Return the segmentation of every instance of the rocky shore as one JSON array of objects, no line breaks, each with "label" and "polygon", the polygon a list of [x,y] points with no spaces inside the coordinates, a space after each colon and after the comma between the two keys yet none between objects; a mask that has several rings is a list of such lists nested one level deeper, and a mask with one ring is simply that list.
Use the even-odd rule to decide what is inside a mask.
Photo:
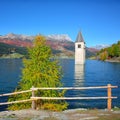
[{"label": "rocky shore", "polygon": [[114,57],[113,59],[110,59],[104,60],[108,62],[113,62],[120,63],[120,58],[115,59]]},{"label": "rocky shore", "polygon": [[[113,58],[104,60],[107,62],[113,62],[120,63],[120,57],[115,57]],[[88,59],[93,60],[99,60],[99,59],[95,57],[91,57]]]},{"label": "rocky shore", "polygon": [[108,120],[112,119],[117,120],[120,118],[120,111],[114,111],[100,110],[96,109],[92,110],[82,109],[78,109],[68,110],[60,112],[56,112],[41,110],[37,110],[27,109],[27,110],[11,111],[6,111],[0,112],[0,120],[95,120],[93,119],[98,120]]}]

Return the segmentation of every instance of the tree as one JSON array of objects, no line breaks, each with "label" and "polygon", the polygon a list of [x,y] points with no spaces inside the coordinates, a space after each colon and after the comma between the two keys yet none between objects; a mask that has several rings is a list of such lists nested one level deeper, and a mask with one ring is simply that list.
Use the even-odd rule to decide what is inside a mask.
[{"label": "tree", "polygon": [[[24,59],[23,62],[24,68],[23,66],[21,80],[18,86],[15,91],[19,91],[26,90],[30,89],[32,86],[37,87],[58,87],[62,86],[61,80],[62,76],[62,72],[58,62],[57,61],[52,59],[52,53],[50,47],[46,45],[46,41],[44,37],[42,36],[36,36],[34,43],[34,45],[32,48],[28,48],[29,58],[30,59]],[[37,100],[36,104],[39,109],[48,109],[57,111],[66,109],[67,108],[67,104],[65,101],[57,100]],[[49,97],[49,96],[53,97],[57,97],[64,96],[65,91],[47,90],[43,91],[40,90],[35,93],[37,95],[35,96]],[[30,102],[22,104],[20,103],[9,106],[9,109],[15,110],[17,109],[30,108],[31,106]],[[12,97],[9,98],[9,101],[25,99],[29,99],[31,97],[31,93],[26,93],[24,94],[16,95]]]},{"label": "tree", "polygon": [[120,40],[116,43],[119,45],[120,45]]},{"label": "tree", "polygon": [[107,48],[108,54],[108,55],[111,59],[114,55],[113,47],[109,47]]},{"label": "tree", "polygon": [[105,60],[109,58],[109,59],[115,57],[120,57],[120,41],[118,41],[117,44],[114,44],[110,47],[102,49],[100,51],[98,54],[100,59],[103,60]]},{"label": "tree", "polygon": [[100,54],[100,60],[104,61],[108,58],[108,54],[107,51],[104,51],[104,52]]},{"label": "tree", "polygon": [[120,53],[120,49],[119,45],[115,44],[113,47],[114,51],[114,55],[115,57],[119,57]]}]

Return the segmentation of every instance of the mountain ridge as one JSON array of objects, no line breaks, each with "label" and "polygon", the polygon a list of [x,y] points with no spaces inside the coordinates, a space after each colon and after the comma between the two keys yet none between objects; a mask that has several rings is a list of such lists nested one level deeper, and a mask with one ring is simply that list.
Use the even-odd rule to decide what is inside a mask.
[{"label": "mountain ridge", "polygon": [[98,50],[100,50],[111,46],[108,44],[100,44],[98,45],[90,47]]},{"label": "mountain ridge", "polygon": [[[60,35],[56,34],[57,35],[51,35],[45,36],[47,40],[47,45],[49,45],[52,49],[53,53],[58,56],[64,56],[73,57],[74,55],[75,48],[74,43],[68,35],[64,34]],[[3,43],[16,46],[19,47],[29,47],[33,45],[33,43],[32,43],[35,37],[36,36],[30,36],[19,34],[9,33],[11,34],[3,35],[5,36],[0,36],[0,42]],[[96,51],[90,51],[90,49],[86,48],[87,54],[89,54],[89,56],[94,55]]]},{"label": "mountain ridge", "polygon": [[[33,41],[35,37],[35,36],[26,35],[20,34],[9,33],[10,34],[8,34],[2,36],[1,34],[0,38],[5,39],[15,39],[28,40]],[[53,34],[51,35],[45,35],[47,36],[42,35],[48,40],[52,40],[65,41],[71,41],[72,42],[71,38],[66,34]]]}]

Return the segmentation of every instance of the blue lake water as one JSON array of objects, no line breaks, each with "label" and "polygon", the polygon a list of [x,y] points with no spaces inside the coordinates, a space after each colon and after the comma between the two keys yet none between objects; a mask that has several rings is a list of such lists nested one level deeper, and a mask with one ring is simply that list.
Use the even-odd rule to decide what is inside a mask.
[{"label": "blue lake water", "polygon": [[[74,63],[74,59],[61,59],[60,61],[61,67],[62,65],[64,75],[62,81],[65,87],[76,87],[95,86],[103,86],[109,84],[116,85],[119,87],[116,89],[112,89],[112,94],[113,96],[117,96],[118,98],[113,100],[112,104],[113,108],[115,106],[120,107],[120,63],[115,63],[103,62],[95,60],[86,60],[86,61],[85,65],[75,65]],[[22,64],[22,60],[20,59],[0,59],[0,94],[6,93],[13,92],[18,83],[20,79]],[[69,103],[69,108],[106,108],[107,106],[107,100],[70,100]],[[105,89],[94,89],[92,90],[78,90],[70,91],[72,90],[67,91],[66,96],[78,96],[76,97],[82,96],[86,97],[87,96],[91,96],[89,97],[96,96],[107,96],[107,90]],[[4,102],[7,101],[7,97],[1,97],[0,100],[0,102]],[[4,110],[7,106],[0,106],[0,110]]]}]

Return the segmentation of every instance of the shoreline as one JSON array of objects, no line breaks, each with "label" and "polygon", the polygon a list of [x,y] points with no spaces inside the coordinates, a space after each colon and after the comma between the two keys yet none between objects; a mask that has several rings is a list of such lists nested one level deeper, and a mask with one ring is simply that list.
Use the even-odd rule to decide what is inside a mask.
[{"label": "shoreline", "polygon": [[[119,58],[115,58],[103,60],[106,62],[109,62],[120,63],[120,56]],[[102,61],[102,60],[94,58],[87,58],[90,60],[97,60]]]},{"label": "shoreline", "polygon": [[8,120],[12,119],[17,120],[28,120],[26,119],[33,120],[80,120],[78,119],[83,120],[91,120],[89,119],[95,120],[93,119],[97,120],[101,120],[100,119],[103,118],[102,120],[105,120],[109,118],[109,120],[112,116],[114,119],[115,120],[117,120],[117,118],[120,118],[120,110],[116,111],[109,111],[105,109],[84,109],[80,108],[82,109],[73,109],[67,110],[60,112],[55,112],[47,110],[35,110],[29,109],[14,111],[6,111],[0,112],[0,120]]},{"label": "shoreline", "polygon": [[114,60],[110,59],[112,60],[106,60],[104,61],[109,62],[120,63],[120,61],[118,60]]},{"label": "shoreline", "polygon": [[105,61],[108,62],[120,63],[120,57],[114,57],[110,59],[106,59]]}]

